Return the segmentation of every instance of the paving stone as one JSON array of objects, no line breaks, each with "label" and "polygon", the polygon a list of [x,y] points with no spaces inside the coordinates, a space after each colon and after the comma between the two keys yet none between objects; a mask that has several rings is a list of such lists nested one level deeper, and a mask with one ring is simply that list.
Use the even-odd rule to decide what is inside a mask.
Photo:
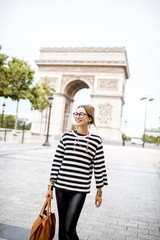
[{"label": "paving stone", "polygon": [[118,233],[113,234],[105,233],[103,232],[101,237],[106,238],[106,240],[125,240],[126,239],[125,235],[121,234],[116,234]]},{"label": "paving stone", "polygon": [[150,231],[153,231],[160,232],[160,224],[159,227],[155,226],[149,226],[146,228]]},{"label": "paving stone", "polygon": [[138,236],[138,238],[127,236],[126,235],[126,240],[144,240],[144,238],[139,238]]},{"label": "paving stone", "polygon": [[110,224],[105,226],[109,229],[116,229],[124,231],[128,230],[127,229],[127,227],[126,226],[118,225]]},{"label": "paving stone", "polygon": [[113,232],[111,233],[115,232],[115,229],[113,228],[111,228],[100,226],[95,225],[93,228],[93,231],[97,231],[106,232]]},{"label": "paving stone", "polygon": [[149,223],[147,222],[139,222],[138,225],[139,228],[145,229],[149,229]]},{"label": "paving stone", "polygon": [[155,231],[151,230],[150,229],[149,234],[155,236],[159,236],[160,239],[160,231]]},{"label": "paving stone", "polygon": [[[138,232],[136,233],[149,234],[149,230],[145,229],[130,228],[128,227],[127,231],[130,231],[132,229],[132,231]],[[136,231],[135,230],[136,230]]]},{"label": "paving stone", "polygon": [[138,234],[138,238],[142,238],[146,240],[159,240],[160,238],[157,236],[148,235],[142,234]]},{"label": "paving stone", "polygon": [[116,230],[115,233],[120,235],[123,236],[131,236],[136,238],[138,236],[137,229],[131,229],[129,230],[124,231],[120,230]]},{"label": "paving stone", "polygon": [[118,225],[120,225],[128,227],[133,227],[138,228],[138,224],[136,223],[130,222],[126,222],[120,221],[119,220]]},{"label": "paving stone", "polygon": [[160,225],[158,222],[149,222],[149,226],[155,227],[159,227]]},{"label": "paving stone", "polygon": [[[94,203],[95,195],[96,191],[94,177],[92,181],[91,193],[87,195],[85,204],[77,226],[77,231],[81,240],[139,240],[143,239],[156,240],[160,239],[159,235],[160,217],[160,205],[159,201],[160,189],[159,167],[160,152],[159,150],[122,147],[118,146],[104,145],[104,149],[108,156],[106,161],[109,183],[103,190],[103,201],[101,207],[97,209]],[[16,240],[25,240],[23,236],[30,232],[31,226],[37,217],[44,202],[48,183],[52,159],[55,151],[55,146],[48,148],[43,147],[39,145],[30,145],[22,146],[16,145],[12,146],[6,145],[5,147],[0,145],[0,190],[1,188],[0,202],[1,210],[0,221],[3,226],[0,225],[0,239],[7,239],[5,234],[5,229],[9,229],[8,234],[15,232]],[[52,210],[55,211],[57,217],[56,234],[56,238],[58,231],[58,217],[55,196],[52,202]],[[14,220],[14,226],[12,226]]]}]

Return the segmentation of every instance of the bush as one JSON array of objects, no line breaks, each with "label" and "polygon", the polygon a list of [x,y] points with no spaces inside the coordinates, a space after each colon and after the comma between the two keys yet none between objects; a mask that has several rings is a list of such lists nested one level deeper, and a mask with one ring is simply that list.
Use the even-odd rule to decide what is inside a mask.
[{"label": "bush", "polygon": [[75,131],[77,130],[76,125],[77,124],[72,124],[72,130]]},{"label": "bush", "polygon": [[155,143],[159,144],[160,142],[160,136],[155,137],[151,135],[145,135],[145,141],[149,143]]},{"label": "bush", "polygon": [[13,115],[7,115],[4,119],[4,123],[3,127],[5,128],[14,129],[15,123],[15,119]]},{"label": "bush", "polygon": [[[24,126],[22,121],[18,121],[18,125],[17,126],[18,130],[23,130],[23,126]],[[25,125],[25,130],[30,130],[31,128],[31,123],[29,123]]]},{"label": "bush", "polygon": [[122,139],[124,139],[126,141],[130,141],[131,139],[131,138],[127,136],[123,133],[122,134]]}]

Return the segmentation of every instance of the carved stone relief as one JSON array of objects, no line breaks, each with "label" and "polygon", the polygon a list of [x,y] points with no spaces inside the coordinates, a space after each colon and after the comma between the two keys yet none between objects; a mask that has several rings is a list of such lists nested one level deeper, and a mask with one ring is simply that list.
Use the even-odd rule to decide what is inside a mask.
[{"label": "carved stone relief", "polygon": [[117,79],[99,79],[98,82],[98,88],[100,89],[112,91],[118,91],[119,87],[119,80]]},{"label": "carved stone relief", "polygon": [[105,126],[103,125],[107,125],[111,123],[112,121],[112,114],[113,108],[110,104],[106,103],[107,104],[99,104],[98,109],[98,118],[99,124]]},{"label": "carved stone relief", "polygon": [[[55,91],[57,89],[58,79],[55,77],[47,77],[47,81],[50,87],[54,89]],[[40,81],[44,82],[45,81],[45,77],[41,77],[40,80]]]}]

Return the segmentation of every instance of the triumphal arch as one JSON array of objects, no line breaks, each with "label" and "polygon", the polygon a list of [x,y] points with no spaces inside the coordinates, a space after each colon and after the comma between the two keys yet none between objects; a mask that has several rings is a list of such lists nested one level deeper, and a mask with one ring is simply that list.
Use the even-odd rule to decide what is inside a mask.
[{"label": "triumphal arch", "polygon": [[[36,63],[38,67],[39,82],[43,82],[46,77],[51,87],[51,88],[55,90],[54,95],[54,99],[52,107],[50,127],[50,135],[55,136],[60,136],[64,132],[71,129],[72,109],[74,100],[74,96],[80,89],[89,88],[91,93],[91,103],[95,108],[95,113],[96,127],[93,131],[101,136],[104,140],[115,141],[120,141],[121,137],[122,113],[124,102],[125,85],[126,81],[129,77],[129,73],[127,57],[125,48],[42,48],[40,51],[40,58]],[[35,111],[34,113],[31,132],[39,134],[46,134],[47,116],[47,110],[41,112]]]}]

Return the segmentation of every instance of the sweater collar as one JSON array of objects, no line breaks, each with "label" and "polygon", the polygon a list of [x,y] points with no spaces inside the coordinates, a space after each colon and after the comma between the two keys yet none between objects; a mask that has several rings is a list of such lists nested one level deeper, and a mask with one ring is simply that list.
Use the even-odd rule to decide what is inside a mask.
[{"label": "sweater collar", "polygon": [[[80,138],[87,138],[88,136],[88,134],[84,135],[77,132],[78,131],[73,131],[71,132],[75,135],[73,136],[78,136]],[[90,135],[90,134],[89,133],[89,135]]]}]

